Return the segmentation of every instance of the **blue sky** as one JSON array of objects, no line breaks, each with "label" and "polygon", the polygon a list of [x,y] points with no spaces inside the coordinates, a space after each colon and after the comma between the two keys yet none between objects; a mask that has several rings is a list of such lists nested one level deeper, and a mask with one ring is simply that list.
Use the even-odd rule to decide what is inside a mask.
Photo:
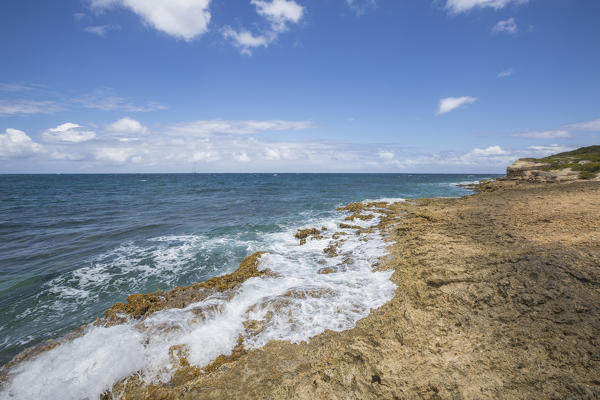
[{"label": "blue sky", "polygon": [[502,172],[515,158],[544,155],[598,142],[600,131],[600,23],[600,2],[593,0],[243,0],[73,0],[60,1],[4,0],[0,4],[0,173],[101,172]]}]

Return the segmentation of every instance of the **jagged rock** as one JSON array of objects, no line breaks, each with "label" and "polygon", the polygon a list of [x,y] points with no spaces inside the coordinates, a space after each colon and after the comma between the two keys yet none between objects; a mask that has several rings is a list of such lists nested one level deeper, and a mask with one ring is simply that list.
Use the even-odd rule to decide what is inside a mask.
[{"label": "jagged rock", "polygon": [[251,277],[263,276],[272,274],[271,270],[258,270],[259,259],[265,252],[256,252],[242,261],[238,269],[230,274],[215,277],[203,282],[199,282],[189,286],[175,288],[167,292],[159,292],[147,294],[133,294],[128,296],[126,302],[119,302],[107,309],[103,319],[99,319],[96,323],[109,326],[125,322],[129,318],[139,319],[147,317],[157,311],[167,308],[183,308],[192,303],[197,302],[207,297],[214,292],[225,292],[235,288]]},{"label": "jagged rock", "polygon": [[320,230],[316,228],[310,228],[306,229],[298,229],[298,230],[295,235],[295,238],[300,239],[300,245],[305,245],[308,238],[315,239],[323,239],[321,232],[326,230],[326,228]]},{"label": "jagged rock", "polygon": [[550,164],[531,160],[532,159],[520,159],[507,168],[506,178],[510,180],[521,180],[530,182],[551,183],[579,180],[579,171],[574,171],[570,168],[559,169],[553,170],[549,170]]},{"label": "jagged rock", "polygon": [[335,268],[331,267],[325,267],[318,270],[318,274],[329,274],[337,272],[337,271]]},{"label": "jagged rock", "polygon": [[588,146],[572,151],[557,154],[540,159],[530,158],[519,159],[511,166],[507,168],[507,180],[525,181],[535,183],[557,183],[580,180],[600,180],[600,146]]},{"label": "jagged rock", "polygon": [[361,229],[361,227],[357,225],[351,225],[343,223],[342,223],[339,225],[341,229]]},{"label": "jagged rock", "polygon": [[337,252],[337,248],[336,243],[332,243],[322,251],[330,257],[335,257],[338,255]]}]

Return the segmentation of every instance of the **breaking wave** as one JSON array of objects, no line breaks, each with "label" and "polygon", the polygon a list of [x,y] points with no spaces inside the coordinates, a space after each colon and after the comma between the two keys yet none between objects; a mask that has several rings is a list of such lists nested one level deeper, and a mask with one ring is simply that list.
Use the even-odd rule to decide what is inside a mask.
[{"label": "breaking wave", "polygon": [[[180,309],[166,309],[155,313],[142,321],[133,321],[110,327],[89,325],[81,336],[64,342],[55,347],[19,364],[10,371],[0,399],[62,398],[67,399],[95,398],[121,380],[137,372],[145,382],[168,382],[177,366],[173,353],[174,346],[185,350],[188,363],[201,367],[206,366],[218,356],[231,354],[241,336],[247,349],[258,348],[273,340],[288,340],[294,343],[304,342],[326,330],[340,331],[352,328],[360,320],[392,298],[396,287],[390,280],[392,272],[376,270],[377,263],[387,253],[384,238],[374,227],[379,223],[381,214],[372,208],[374,218],[365,221],[357,220],[351,223],[358,227],[338,228],[348,213],[338,212],[319,218],[307,218],[305,227],[323,227],[321,234],[300,246],[294,235],[299,226],[264,234],[260,241],[249,241],[239,237],[212,239],[201,236],[167,236],[151,239],[144,245],[126,244],[94,260],[91,265],[60,276],[50,281],[45,289],[57,297],[54,313],[76,312],[76,308],[97,302],[101,293],[125,288],[144,288],[144,280],[160,279],[174,286],[196,256],[214,247],[244,250],[247,254],[259,250],[268,252],[260,258],[259,270],[269,269],[273,274],[248,279],[232,294],[215,293],[204,300]],[[336,244],[336,252],[328,256],[323,250],[332,244]],[[403,199],[381,199],[380,202],[395,202]],[[229,272],[219,265],[214,268],[222,273]]]}]

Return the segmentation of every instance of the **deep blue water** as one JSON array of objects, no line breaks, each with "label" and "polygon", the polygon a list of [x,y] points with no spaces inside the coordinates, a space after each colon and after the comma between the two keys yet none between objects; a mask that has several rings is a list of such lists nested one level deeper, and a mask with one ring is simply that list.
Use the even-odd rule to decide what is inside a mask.
[{"label": "deep blue water", "polygon": [[234,270],[244,257],[261,248],[263,235],[303,225],[304,221],[332,213],[335,207],[349,202],[382,198],[453,197],[469,194],[467,190],[457,187],[456,183],[493,177],[495,175],[373,174],[130,174],[124,175],[0,175],[0,335],[0,366],[21,350],[45,339],[58,337],[81,325],[92,321],[116,301],[123,301],[129,293],[155,291],[188,284]]}]

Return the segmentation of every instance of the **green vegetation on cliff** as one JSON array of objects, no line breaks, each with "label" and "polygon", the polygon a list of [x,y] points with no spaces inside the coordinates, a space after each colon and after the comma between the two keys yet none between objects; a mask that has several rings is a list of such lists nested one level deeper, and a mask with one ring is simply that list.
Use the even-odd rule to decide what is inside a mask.
[{"label": "green vegetation on cliff", "polygon": [[575,150],[561,153],[538,159],[530,159],[533,161],[550,164],[542,169],[547,170],[556,170],[569,168],[575,171],[580,171],[579,176],[582,179],[594,179],[600,171],[600,145],[584,147]]}]

